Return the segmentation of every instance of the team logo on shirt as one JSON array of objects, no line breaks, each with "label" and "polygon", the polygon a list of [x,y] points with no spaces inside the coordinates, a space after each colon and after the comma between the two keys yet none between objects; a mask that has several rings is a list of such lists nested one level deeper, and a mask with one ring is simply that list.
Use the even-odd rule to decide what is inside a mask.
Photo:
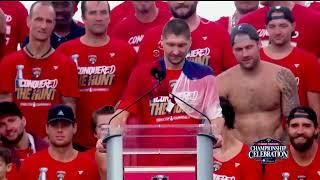
[{"label": "team logo on shirt", "polygon": [[[27,79],[23,76],[23,72],[24,66],[22,65],[16,65],[17,71],[15,83],[15,91],[17,99],[22,100],[30,100],[34,101],[37,100],[41,101],[46,100],[50,100],[48,101],[54,100],[56,89],[58,85],[58,79],[49,79],[33,80]],[[38,78],[40,78],[39,77],[41,73],[41,68],[33,68],[32,71],[33,77]],[[36,103],[31,106],[36,107]]]},{"label": "team logo on shirt", "polygon": [[219,170],[222,166],[222,163],[218,161],[214,161],[213,164],[213,170],[214,172]]},{"label": "team logo on shirt", "polygon": [[209,65],[209,61],[211,57],[210,54],[211,51],[209,47],[204,47],[206,48],[202,48],[190,50],[191,51],[187,54],[186,58],[189,59],[189,60],[199,64],[205,65]]},{"label": "team logo on shirt", "polygon": [[88,92],[97,91],[108,91],[109,89],[105,87],[104,88],[100,87],[94,88],[96,89],[88,88],[86,87],[95,86],[109,86],[113,84],[116,74],[116,67],[115,65],[111,65],[109,66],[96,66],[82,67],[78,67],[78,77],[79,83],[81,87],[80,91],[90,91]]},{"label": "team logo on shirt", "polygon": [[260,161],[264,164],[273,163],[277,160],[282,159],[287,159],[288,157],[288,152],[287,147],[277,140],[269,138],[267,138],[265,139],[259,140],[252,145],[250,147],[250,151],[248,155],[250,159],[254,159]]},{"label": "team logo on shirt", "polygon": [[41,74],[41,68],[37,67],[38,68],[32,68],[32,73],[34,78],[39,78]]},{"label": "team logo on shirt", "polygon": [[[169,100],[171,103],[169,104],[173,107],[171,107],[172,113],[181,113],[182,111],[182,109],[178,106],[176,106],[175,102],[172,102],[172,99],[168,96],[157,96],[150,100],[150,110],[151,116],[157,116],[166,115],[167,113],[167,108]],[[169,118],[168,121],[170,120]]]},{"label": "team logo on shirt", "polygon": [[88,55],[88,62],[93,65],[94,64],[95,64],[97,60],[97,56],[95,55]]},{"label": "team logo on shirt", "polygon": [[153,56],[155,57],[159,57],[160,55],[160,51],[158,49],[154,49],[156,50],[153,50]]}]

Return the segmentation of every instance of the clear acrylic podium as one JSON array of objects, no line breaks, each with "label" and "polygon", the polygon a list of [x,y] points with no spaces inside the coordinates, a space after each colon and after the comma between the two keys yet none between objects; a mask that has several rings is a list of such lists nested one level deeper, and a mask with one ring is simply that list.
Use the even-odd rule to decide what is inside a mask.
[{"label": "clear acrylic podium", "polygon": [[[147,169],[156,171],[157,167],[161,167],[168,170],[180,169],[194,167],[194,177],[187,178],[186,180],[190,179],[205,180],[213,179],[213,161],[212,157],[213,151],[213,145],[216,141],[212,134],[213,127],[207,124],[193,125],[129,125],[121,127],[108,127],[109,134],[105,139],[107,150],[107,180],[118,180],[129,179],[124,177],[125,171],[134,169],[138,172],[144,173],[142,169],[146,170]],[[152,180],[160,179],[165,180],[169,179],[173,180],[176,178],[165,177],[160,173],[156,173],[159,177],[146,178]]]}]

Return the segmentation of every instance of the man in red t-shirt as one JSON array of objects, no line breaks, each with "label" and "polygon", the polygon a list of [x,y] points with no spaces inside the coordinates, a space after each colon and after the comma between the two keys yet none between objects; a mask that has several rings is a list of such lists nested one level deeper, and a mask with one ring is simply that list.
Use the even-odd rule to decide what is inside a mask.
[{"label": "man in red t-shirt", "polygon": [[[108,134],[108,124],[115,110],[113,106],[105,106],[98,108],[92,115],[91,128],[93,132],[96,139],[101,139],[105,138]],[[95,147],[93,148],[88,150],[83,153],[93,160],[95,160],[95,155],[96,149]]]},{"label": "man in red t-shirt", "polygon": [[25,130],[26,120],[22,113],[15,103],[11,102],[0,102],[0,132],[1,140],[2,144],[1,145],[11,149],[13,162],[18,170],[20,167],[22,162],[27,158],[33,154],[39,151],[48,147],[47,143],[41,139],[29,133]]},{"label": "man in red t-shirt", "polygon": [[[76,63],[78,67],[78,82],[80,90],[80,98],[77,104],[77,113],[79,134],[76,135],[75,141],[80,144],[89,148],[94,147],[96,140],[90,130],[91,116],[94,111],[104,105],[116,106],[119,101],[126,86],[131,71],[136,63],[136,54],[133,48],[124,42],[110,37],[106,34],[109,21],[109,6],[107,2],[87,1],[89,2],[83,1],[81,6],[86,8],[82,13],[83,21],[85,25],[86,33],[84,36],[61,45],[58,50],[59,51],[73,59]],[[97,16],[92,12],[100,12]]]},{"label": "man in red t-shirt", "polygon": [[77,130],[77,124],[74,115],[73,110],[68,106],[60,104],[51,108],[48,112],[48,119],[46,127],[46,132],[49,138],[50,144],[48,149],[39,152],[33,155],[24,161],[20,170],[21,176],[24,179],[29,180],[33,180],[38,178],[40,173],[40,168],[47,168],[47,171],[45,172],[47,179],[58,179],[59,172],[64,171],[64,180],[89,180],[96,180],[100,179],[97,167],[95,162],[83,155],[78,152],[77,150],[73,149],[72,142],[73,137]]},{"label": "man in red t-shirt", "polygon": [[287,7],[291,10],[296,22],[295,32],[292,38],[292,43],[296,46],[310,52],[315,54],[319,59],[320,55],[320,46],[318,45],[320,41],[320,17],[319,13],[313,11],[299,4],[297,4],[292,1],[266,1],[266,6],[250,13],[246,15],[239,20],[239,24],[242,23],[248,23],[252,25],[258,30],[259,36],[262,41],[262,47],[268,45],[269,41],[269,36],[266,29],[265,22],[267,13],[271,6],[283,6]]},{"label": "man in red t-shirt", "polygon": [[172,15],[168,12],[161,11],[156,5],[154,1],[132,1],[135,12],[135,14],[129,15],[128,14],[127,18],[118,23],[112,30],[111,36],[125,41],[129,44],[134,47],[134,49],[138,52],[140,44],[144,36],[144,34],[147,30],[159,25],[162,26],[168,21],[171,16]]},{"label": "man in red t-shirt", "polygon": [[230,34],[232,28],[237,24],[240,18],[249,13],[259,8],[259,1],[234,1],[234,3],[236,10],[232,16],[224,16],[219,19],[220,20],[214,21],[217,23],[221,25],[227,29]]},{"label": "man in red t-shirt", "polygon": [[320,166],[320,147],[316,139],[319,134],[319,130],[318,126],[316,113],[312,109],[308,107],[303,107],[299,106],[299,107],[293,109],[290,113],[287,122],[288,127],[287,130],[291,145],[288,145],[289,152],[289,156],[287,160],[282,160],[274,164],[266,166],[265,177],[266,180],[275,179],[273,180],[282,179],[286,179],[291,180],[302,179],[313,180],[320,179],[320,172],[319,174]]},{"label": "man in red t-shirt", "polygon": [[35,2],[31,7],[28,21],[30,42],[21,50],[4,57],[0,65],[0,73],[5,74],[0,81],[0,101],[14,101],[21,109],[26,119],[27,123],[26,130],[42,138],[46,136],[45,130],[46,118],[48,109],[55,104],[64,103],[71,106],[75,111],[75,100],[79,95],[77,83],[77,76],[76,67],[74,63],[66,57],[54,50],[50,45],[50,36],[53,30],[55,23],[55,11],[51,4],[47,2]]},{"label": "man in red t-shirt", "polygon": [[[229,34],[224,28],[217,24],[209,21],[197,15],[196,10],[198,2],[196,1],[169,1],[168,3],[173,17],[184,20],[189,26],[191,30],[192,42],[191,47],[186,57],[193,62],[209,66],[213,69],[215,75],[217,75],[223,71],[237,64],[231,50]],[[155,61],[160,59],[163,55],[163,46],[161,43],[161,33],[164,26],[158,26],[151,29],[146,32],[143,40],[141,43],[138,54],[138,63],[146,63]]]},{"label": "man in red t-shirt", "polygon": [[[112,9],[110,13],[110,22],[108,30],[108,33],[112,32],[113,28],[119,23],[123,20],[127,18],[129,16],[131,16],[135,14],[135,9],[134,11],[133,3],[130,1],[125,1],[123,2]],[[166,13],[170,13],[167,2],[161,1],[154,1],[156,5],[157,8],[159,8],[159,10]],[[128,28],[127,26],[126,28]],[[132,28],[131,26],[130,28]]]},{"label": "man in red t-shirt", "polygon": [[[165,26],[162,34],[163,38],[162,40],[164,52],[164,58],[159,61],[138,65],[132,73],[128,82],[127,88],[116,112],[114,113],[119,115],[113,117],[110,121],[110,125],[115,126],[122,126],[127,123],[127,119],[130,114],[140,114],[141,117],[140,124],[147,124],[151,125],[164,124],[170,125],[177,127],[182,124],[201,124],[204,117],[215,127],[214,132],[218,142],[216,146],[221,144],[221,131],[224,121],[222,117],[218,94],[212,69],[207,66],[197,64],[186,59],[187,53],[191,45],[191,33],[188,24],[184,21],[180,19],[171,19]],[[136,162],[132,162],[132,165],[148,166],[189,165],[194,165],[195,161],[194,154],[171,155],[165,154],[158,154],[154,155],[138,155]],[[157,140],[157,144],[164,145],[168,148],[176,146],[178,142],[180,146],[189,147],[193,145],[191,142],[179,139],[164,140]],[[182,99],[202,113],[202,114],[192,110],[176,98],[172,97],[172,93]],[[160,134],[165,135],[178,132],[176,130],[163,130]],[[100,139],[97,143],[97,152],[104,151]],[[153,133],[153,130],[145,130],[149,133]],[[141,99],[137,102],[132,104],[136,99]],[[151,137],[149,141],[155,141]],[[180,130],[178,133],[184,133]],[[152,72],[146,74],[145,72]]]},{"label": "man in red t-shirt", "polygon": [[316,112],[319,118],[320,112],[320,81],[316,78],[320,71],[320,66],[318,62],[316,57],[312,54],[291,45],[291,37],[294,30],[294,18],[290,10],[286,7],[271,7],[267,14],[267,20],[266,24],[270,42],[267,46],[260,50],[261,59],[287,68],[291,70],[295,76],[297,81],[300,104],[305,106],[309,106],[313,108]]},{"label": "man in red t-shirt", "polygon": [[6,42],[5,55],[16,51],[17,49],[18,44],[19,44],[23,43],[25,39],[28,34],[29,28],[28,30],[26,19],[27,21],[28,12],[27,10],[21,2],[17,1],[0,1],[0,7],[3,11],[5,13],[6,19]]},{"label": "man in red t-shirt", "polygon": [[238,140],[234,136],[232,132],[234,128],[235,114],[234,109],[231,103],[224,97],[220,97],[220,104],[222,109],[222,113],[225,120],[225,124],[222,133],[223,140],[221,148],[217,152],[213,154],[214,162],[214,179],[224,179],[247,180],[258,180],[262,179],[262,166],[256,160],[249,159],[248,155],[249,151],[249,147]]}]

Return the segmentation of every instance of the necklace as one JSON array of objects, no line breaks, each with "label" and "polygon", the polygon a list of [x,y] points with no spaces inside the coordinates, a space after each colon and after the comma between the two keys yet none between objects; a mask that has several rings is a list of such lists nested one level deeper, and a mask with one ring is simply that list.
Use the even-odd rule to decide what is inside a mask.
[{"label": "necklace", "polygon": [[[41,58],[45,57],[47,55],[51,52],[52,47],[50,46],[48,50],[41,56],[39,57]],[[32,58],[35,58],[35,55],[32,53],[31,52],[28,48],[28,46],[25,46],[25,50],[27,51],[29,55],[31,55]]]}]

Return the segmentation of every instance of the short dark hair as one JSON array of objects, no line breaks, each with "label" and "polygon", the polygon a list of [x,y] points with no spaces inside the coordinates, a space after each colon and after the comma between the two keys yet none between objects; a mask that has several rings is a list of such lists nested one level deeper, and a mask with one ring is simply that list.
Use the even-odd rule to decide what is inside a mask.
[{"label": "short dark hair", "polygon": [[9,116],[17,116],[22,119],[23,115],[21,111],[17,105],[13,102],[1,102],[0,105],[0,117]]},{"label": "short dark hair", "polygon": [[304,106],[299,106],[291,110],[288,116],[288,118],[287,122],[289,126],[290,121],[295,118],[304,118],[308,119],[312,122],[313,122],[315,128],[317,128],[318,127],[317,116],[315,112],[312,108]]},{"label": "short dark hair", "polygon": [[219,97],[220,103],[220,105],[222,109],[222,113],[225,120],[225,126],[229,129],[234,129],[235,115],[234,107],[233,106],[228,99],[222,96]]},{"label": "short dark hair", "polygon": [[[269,22],[274,19],[285,19],[291,23],[294,23],[295,22],[294,17],[290,9],[286,7],[278,6],[274,6],[276,7],[271,7],[267,13],[265,21],[265,22],[267,26]],[[271,15],[274,13],[283,13],[283,15],[279,16],[275,16]]]},{"label": "short dark hair", "polygon": [[[81,13],[82,17],[86,17],[84,16],[86,11],[87,11],[86,4],[88,1],[81,1]],[[111,10],[110,8],[110,5],[108,1],[106,1],[108,6],[108,10],[109,14]],[[97,2],[100,3],[100,1]]]},{"label": "short dark hair", "polygon": [[230,38],[231,36],[231,45],[234,46],[235,37],[239,34],[244,34],[248,35],[250,39],[258,42],[259,40],[259,36],[256,29],[250,24],[246,23],[241,23],[243,24],[240,24],[234,27],[231,31]]},{"label": "short dark hair", "polygon": [[51,1],[37,1],[33,3],[30,8],[29,15],[31,18],[33,13],[34,7],[38,4],[40,4],[46,6],[51,6],[54,10],[53,3],[52,5]]},{"label": "short dark hair", "polygon": [[12,162],[12,155],[11,150],[5,147],[0,146],[0,158],[2,158],[6,165],[7,164],[8,164]]},{"label": "short dark hair", "polygon": [[91,127],[93,131],[94,133],[97,126],[97,119],[99,115],[106,115],[113,114],[115,112],[115,108],[112,106],[104,106],[98,109],[94,112],[93,112],[92,116],[92,120]]},{"label": "short dark hair", "polygon": [[191,32],[189,27],[187,23],[183,20],[175,18],[167,22],[163,29],[162,34],[162,35],[165,39],[169,34],[173,34],[178,36],[181,35],[185,36],[188,40],[189,40],[191,36]]}]

